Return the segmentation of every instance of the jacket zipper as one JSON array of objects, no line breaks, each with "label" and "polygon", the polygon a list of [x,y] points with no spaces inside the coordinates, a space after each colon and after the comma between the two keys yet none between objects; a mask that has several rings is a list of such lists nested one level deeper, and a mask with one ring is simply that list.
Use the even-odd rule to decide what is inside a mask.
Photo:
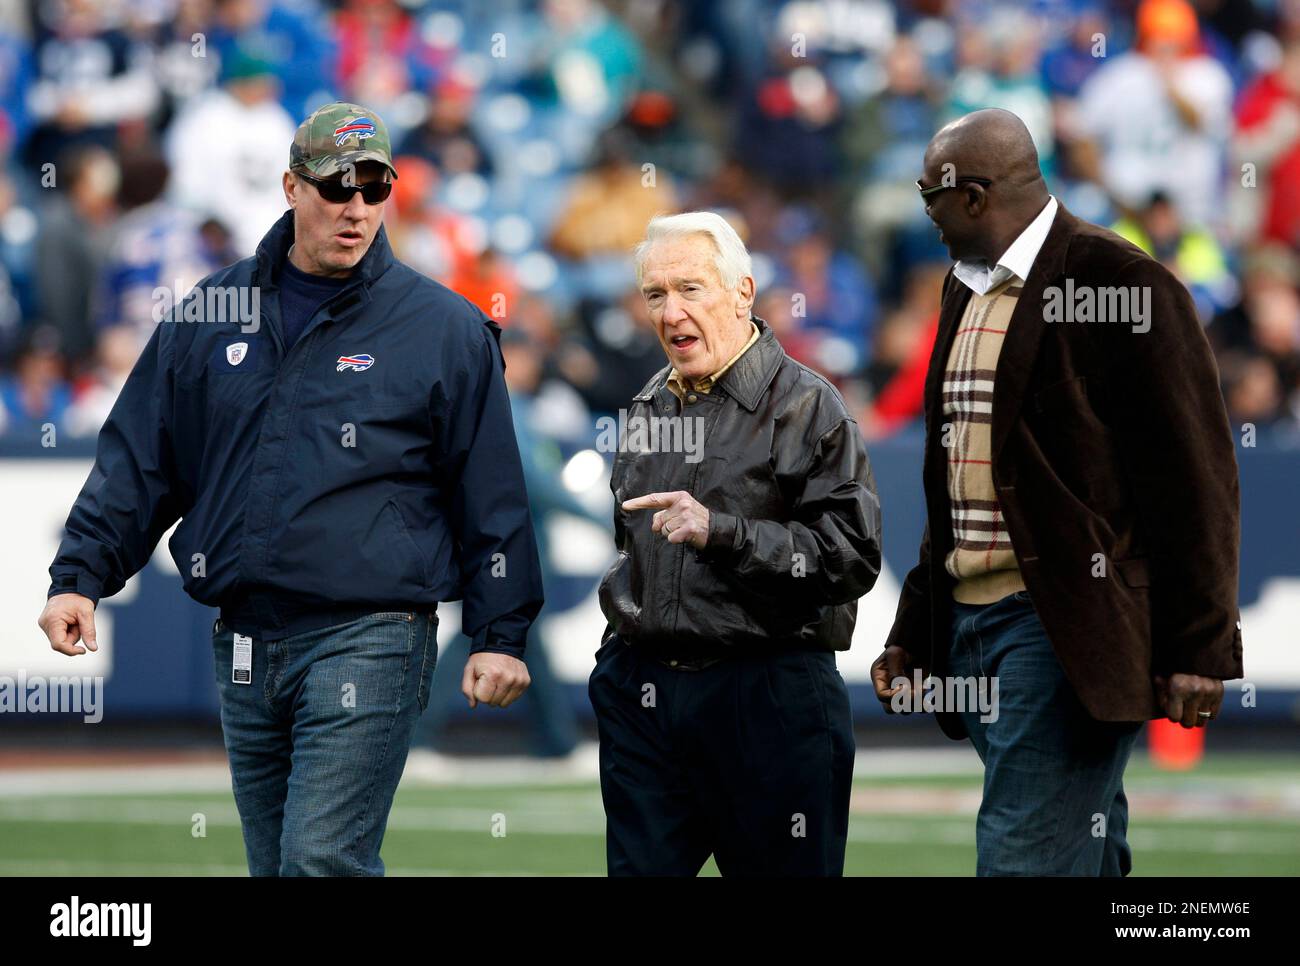
[{"label": "jacket zipper", "polygon": [[[676,575],[675,588],[674,615],[671,627],[671,633],[676,634],[680,615],[681,589],[681,581],[684,570],[684,560],[688,546],[687,542],[678,545],[676,557]],[[687,490],[693,497],[696,491],[700,469],[703,464],[703,459],[693,467]],[[702,442],[701,446],[707,445],[707,433],[712,430],[712,421],[706,417],[706,429],[705,438]],[[719,415],[715,405],[714,419]],[[683,416],[685,416],[685,406],[681,405]]]}]

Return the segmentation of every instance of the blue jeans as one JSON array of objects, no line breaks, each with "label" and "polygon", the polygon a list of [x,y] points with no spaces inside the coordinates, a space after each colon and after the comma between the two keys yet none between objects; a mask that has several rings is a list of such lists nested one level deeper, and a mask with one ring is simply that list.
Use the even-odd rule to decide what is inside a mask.
[{"label": "blue jeans", "polygon": [[220,621],[214,624],[213,641],[223,731],[251,875],[384,875],[379,852],[395,791],[403,770],[416,720],[426,707],[437,654],[435,613],[427,612],[381,612],[343,624],[273,641],[254,640],[251,684],[232,683],[233,632]]},{"label": "blue jeans", "polygon": [[1068,681],[1026,591],[987,605],[954,604],[948,675],[997,679],[997,716],[969,708],[959,714],[985,767],[983,798],[977,821],[977,875],[1037,875],[1124,876],[1131,870],[1131,853],[1126,840],[1128,813],[1121,779],[1141,723],[1097,721],[1088,714]]}]

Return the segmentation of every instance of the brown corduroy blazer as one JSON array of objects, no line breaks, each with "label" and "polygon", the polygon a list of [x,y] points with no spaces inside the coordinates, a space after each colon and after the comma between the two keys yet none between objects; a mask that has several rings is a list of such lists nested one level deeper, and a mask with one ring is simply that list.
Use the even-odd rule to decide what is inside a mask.
[{"label": "brown corduroy blazer", "polygon": [[[1237,599],[1239,556],[1239,487],[1233,440],[1212,355],[1187,290],[1167,269],[1116,234],[1076,218],[1061,205],[1018,300],[997,362],[992,409],[992,476],[1005,521],[1029,595],[1071,684],[1091,716],[1104,721],[1139,721],[1160,716],[1152,676],[1183,672],[1224,679],[1242,677],[1242,645]],[[928,518],[917,565],[906,578],[888,643],[906,649],[923,674],[947,672],[953,581],[943,564],[953,545],[941,395],[945,363],[971,291],[949,272],[944,284],[939,328],[925,386],[926,443],[923,476]],[[956,714],[939,713],[939,724],[952,739],[966,736]],[[1117,298],[1121,289],[1136,297],[1126,316]],[[1084,316],[1086,293],[1093,296],[1093,321],[1068,321]],[[1108,315],[1131,320],[1096,320],[1099,296]],[[1145,324],[1130,322],[1146,298]]]}]

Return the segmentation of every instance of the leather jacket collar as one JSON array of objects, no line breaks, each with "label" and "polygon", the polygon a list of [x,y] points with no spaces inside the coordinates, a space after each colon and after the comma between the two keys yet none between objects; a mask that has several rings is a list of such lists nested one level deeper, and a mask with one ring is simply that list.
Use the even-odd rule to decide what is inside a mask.
[{"label": "leather jacket collar", "polygon": [[[758,340],[720,378],[717,385],[748,411],[754,412],[779,368],[785,353],[770,326],[758,316],[750,316],[760,333]],[[672,366],[665,366],[634,398],[639,401],[647,401],[662,393],[672,394],[666,383]]]}]

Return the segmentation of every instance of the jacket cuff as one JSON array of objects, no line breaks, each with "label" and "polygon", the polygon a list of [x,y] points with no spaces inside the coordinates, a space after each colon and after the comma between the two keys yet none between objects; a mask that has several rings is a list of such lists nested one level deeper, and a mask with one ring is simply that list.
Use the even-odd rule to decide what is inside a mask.
[{"label": "jacket cuff", "polygon": [[1221,638],[1198,646],[1175,650],[1167,661],[1167,674],[1176,673],[1193,674],[1227,681],[1244,678],[1242,634],[1238,619],[1231,640]]},{"label": "jacket cuff", "polygon": [[507,640],[499,636],[492,635],[489,630],[485,629],[475,636],[471,642],[470,653],[497,653],[509,655],[523,661],[526,644],[522,641],[517,642]]},{"label": "jacket cuff", "polygon": [[74,572],[56,575],[47,591],[47,599],[58,594],[75,593],[90,599],[93,604],[97,605],[102,593],[102,584],[91,575],[83,571]]},{"label": "jacket cuff", "polygon": [[705,547],[696,551],[697,558],[705,560],[714,559],[725,559],[735,548],[740,528],[740,517],[720,511],[709,510],[709,530]]},{"label": "jacket cuff", "polygon": [[525,660],[525,649],[521,646],[512,645],[502,641],[494,641],[494,642],[471,646],[470,654],[483,653],[495,653],[508,655],[521,661]]}]

